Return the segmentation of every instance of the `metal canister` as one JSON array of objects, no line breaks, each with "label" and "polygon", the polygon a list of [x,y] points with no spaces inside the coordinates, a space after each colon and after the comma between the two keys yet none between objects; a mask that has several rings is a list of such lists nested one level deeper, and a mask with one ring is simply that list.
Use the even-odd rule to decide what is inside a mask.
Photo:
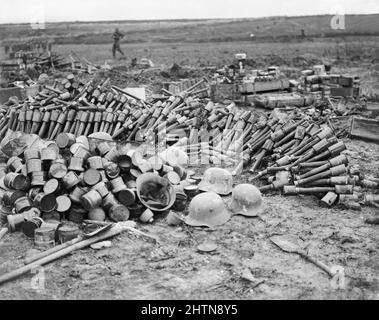
[{"label": "metal canister", "polygon": [[106,142],[101,142],[97,145],[97,149],[102,157],[104,157],[111,149],[110,145]]},{"label": "metal canister", "polygon": [[77,203],[81,203],[81,197],[87,193],[88,192],[87,189],[82,188],[78,186],[77,185],[69,195],[69,199],[70,198],[72,202]]},{"label": "metal canister", "polygon": [[8,191],[3,194],[3,202],[5,206],[13,207],[16,201],[20,198],[25,196],[25,193],[19,190],[15,190],[17,191]]},{"label": "metal canister", "polygon": [[86,147],[81,144],[74,144],[70,149],[70,150],[74,157],[81,158],[85,160],[87,160],[90,156],[90,151]]},{"label": "metal canister", "polygon": [[104,198],[103,202],[103,206],[104,210],[109,211],[112,207],[118,203],[115,197],[112,193],[108,193],[108,195]]},{"label": "metal canister", "polygon": [[88,211],[82,208],[75,206],[71,208],[71,209],[67,215],[68,220],[75,223],[80,224],[85,220],[88,214]]},{"label": "metal canister", "polygon": [[87,137],[82,135],[82,136],[77,137],[76,139],[76,143],[80,143],[81,144],[88,149],[89,149],[89,142]]},{"label": "metal canister", "polygon": [[81,197],[83,207],[87,210],[89,211],[90,210],[101,205],[103,200],[100,194],[95,190],[90,190],[90,191]]},{"label": "metal canister", "polygon": [[20,173],[22,169],[23,166],[22,161],[19,157],[12,157],[8,160],[7,165],[7,167],[11,172]]},{"label": "metal canister", "polygon": [[168,225],[173,226],[177,226],[181,224],[182,223],[182,219],[181,219],[179,214],[173,211],[170,211],[167,216],[166,219]]},{"label": "metal canister", "polygon": [[26,237],[27,236],[29,238],[34,238],[36,229],[40,228],[44,221],[40,218],[39,217],[35,217],[31,219],[26,221],[22,224],[22,231]]},{"label": "metal canister", "polygon": [[33,207],[33,205],[31,201],[28,197],[24,196],[19,198],[14,202],[15,209],[18,214],[22,213],[29,210]]},{"label": "metal canister", "polygon": [[131,158],[127,155],[125,154],[121,154],[118,160],[118,164],[122,171],[125,172],[129,171],[130,170],[132,166],[132,162]]},{"label": "metal canister", "polygon": [[28,195],[31,200],[33,201],[37,194],[41,193],[42,191],[43,193],[43,188],[41,187],[32,187],[34,188],[29,189]]},{"label": "metal canister", "polygon": [[104,170],[100,170],[99,172],[101,176],[101,181],[105,183],[106,184],[110,183],[109,182],[109,181]]},{"label": "metal canister", "polygon": [[64,185],[67,189],[71,189],[78,185],[80,182],[80,180],[78,176],[75,172],[71,171],[70,171],[63,177],[62,181]]},{"label": "metal canister", "polygon": [[62,187],[60,183],[57,179],[49,179],[45,184],[43,188],[43,192],[46,194],[58,194],[62,191]]},{"label": "metal canister", "polygon": [[30,174],[34,172],[38,172],[42,171],[42,161],[39,159],[28,159],[26,163],[27,174]]},{"label": "metal canister", "polygon": [[185,211],[188,198],[186,194],[184,193],[179,193],[181,192],[177,193],[176,194],[176,199],[174,204],[172,208],[175,211],[180,212]]},{"label": "metal canister", "polygon": [[56,211],[62,214],[63,214],[69,211],[71,207],[72,203],[69,197],[65,195],[62,195],[56,198],[57,206]]},{"label": "metal canister", "polygon": [[197,185],[188,185],[190,186],[185,186],[184,189],[185,194],[187,195],[188,199],[192,199],[193,198],[199,193],[199,189]]},{"label": "metal canister", "polygon": [[103,182],[99,182],[99,183],[94,186],[93,185],[93,190],[95,190],[100,194],[102,198],[105,198],[109,193],[109,191],[105,183]]},{"label": "metal canister", "polygon": [[101,170],[104,169],[103,164],[102,158],[98,156],[95,156],[88,158],[87,161],[89,168],[97,170]]},{"label": "metal canister", "polygon": [[103,156],[103,157],[109,161],[113,162],[117,162],[119,155],[119,150],[118,152],[117,148],[113,147],[107,154]]},{"label": "metal canister", "polygon": [[119,204],[115,204],[117,205],[112,206],[108,212],[108,215],[111,220],[117,222],[123,221],[127,221],[129,219],[130,215],[129,209],[125,207],[126,206]]},{"label": "metal canister", "polygon": [[35,159],[40,159],[40,153],[39,149],[33,148],[29,148],[24,151],[24,158],[27,163],[28,160]]},{"label": "metal canister", "polygon": [[31,186],[34,187],[44,186],[45,182],[45,173],[42,171],[38,172],[33,172],[31,175],[32,179],[31,180]]},{"label": "metal canister", "polygon": [[173,168],[176,173],[177,173],[180,178],[180,180],[185,180],[187,177],[187,172],[183,167],[179,166],[174,166]]},{"label": "metal canister", "polygon": [[34,199],[34,203],[41,211],[42,212],[48,213],[54,211],[57,207],[56,197],[52,194],[39,193]]},{"label": "metal canister", "polygon": [[11,214],[12,214],[12,208],[7,206],[1,205],[0,208],[0,225],[3,225],[7,223],[7,216]]},{"label": "metal canister", "polygon": [[61,244],[65,243],[74,239],[78,237],[80,233],[80,231],[79,227],[73,224],[65,224],[61,226],[60,226],[57,231],[58,235],[58,242]]},{"label": "metal canister", "polygon": [[179,184],[181,180],[179,175],[174,171],[170,171],[172,172],[168,172],[164,177],[165,178],[172,184],[174,185],[178,185]]},{"label": "metal canister", "polygon": [[135,189],[137,188],[137,184],[135,180],[128,180],[126,183],[127,188],[130,189]]},{"label": "metal canister", "polygon": [[46,226],[42,225],[42,226],[34,231],[34,242],[36,246],[37,247],[41,249],[46,249],[54,246],[55,244],[55,234],[56,228],[52,226]]},{"label": "metal canister", "polygon": [[7,188],[17,190],[23,190],[25,189],[27,185],[27,181],[26,177],[20,174],[15,173],[11,172],[11,173],[6,174],[4,178],[4,184]]},{"label": "metal canister", "polygon": [[68,170],[76,171],[80,172],[84,172],[83,163],[83,158],[73,157],[70,160],[70,164]]},{"label": "metal canister", "polygon": [[128,209],[130,213],[130,218],[139,218],[143,212],[144,212],[145,208],[142,204],[138,203],[137,203],[133,205],[128,207]]},{"label": "metal canister", "polygon": [[112,162],[108,162],[104,167],[105,172],[106,176],[110,179],[115,179],[119,176],[120,172],[120,169],[118,165],[117,164]]},{"label": "metal canister", "polygon": [[91,187],[99,183],[102,179],[101,175],[99,171],[95,169],[88,169],[88,170],[84,172],[83,179],[83,180],[86,185]]},{"label": "metal canister", "polygon": [[70,146],[74,144],[76,139],[74,134],[68,133],[61,133],[57,136],[56,141],[57,146],[62,149],[69,148],[70,148]]},{"label": "metal canister", "polygon": [[8,227],[10,232],[15,232],[21,229],[23,224],[25,221],[25,219],[23,215],[21,214],[17,214],[13,215],[8,215],[7,218]]},{"label": "metal canister", "polygon": [[60,150],[58,146],[55,141],[49,141],[47,142],[46,143],[46,148],[55,150],[57,155],[58,155]]},{"label": "metal canister", "polygon": [[49,172],[49,176],[56,179],[62,179],[67,173],[67,168],[65,164],[60,163],[56,161],[54,161],[51,166]]},{"label": "metal canister", "polygon": [[41,160],[44,161],[53,161],[57,159],[58,155],[56,150],[52,148],[45,148],[41,150]]},{"label": "metal canister", "polygon": [[154,220],[154,213],[149,209],[147,209],[140,215],[139,220],[144,223],[152,223]]},{"label": "metal canister", "polygon": [[136,201],[137,197],[136,190],[130,189],[124,189],[120,191],[115,195],[120,203],[126,206],[130,206],[134,204]]},{"label": "metal canister", "polygon": [[116,194],[120,192],[122,190],[126,190],[127,188],[122,178],[123,177],[118,177],[114,179],[113,179],[110,181],[112,186],[112,192]]}]

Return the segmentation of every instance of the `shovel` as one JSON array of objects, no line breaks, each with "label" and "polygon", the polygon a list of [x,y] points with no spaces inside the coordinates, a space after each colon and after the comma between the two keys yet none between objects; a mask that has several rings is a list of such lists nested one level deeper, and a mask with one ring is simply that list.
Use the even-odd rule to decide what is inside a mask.
[{"label": "shovel", "polygon": [[329,267],[323,263],[314,259],[307,254],[300,246],[296,240],[288,239],[288,237],[284,236],[274,236],[270,238],[271,243],[272,242],[283,251],[289,253],[295,253],[299,255],[303,258],[315,265],[324,271],[331,277],[333,278],[335,276],[335,272],[332,271],[330,267]]}]

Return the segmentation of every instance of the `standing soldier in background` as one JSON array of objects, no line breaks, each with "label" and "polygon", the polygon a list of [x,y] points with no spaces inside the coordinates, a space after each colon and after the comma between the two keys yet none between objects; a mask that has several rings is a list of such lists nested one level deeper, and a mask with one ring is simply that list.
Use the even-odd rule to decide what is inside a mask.
[{"label": "standing soldier in background", "polygon": [[118,28],[116,28],[114,33],[113,34],[114,43],[113,46],[112,50],[113,54],[113,57],[116,58],[116,54],[117,50],[119,52],[124,56],[124,54],[120,47],[120,39],[124,37],[124,34],[120,33]]}]

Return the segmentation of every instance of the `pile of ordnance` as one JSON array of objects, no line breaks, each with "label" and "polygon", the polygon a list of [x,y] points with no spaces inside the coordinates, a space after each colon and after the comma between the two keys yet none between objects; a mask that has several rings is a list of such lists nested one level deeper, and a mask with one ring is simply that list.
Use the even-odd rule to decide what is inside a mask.
[{"label": "pile of ordnance", "polygon": [[[4,176],[0,180],[0,190],[2,202],[0,213],[0,224],[8,225],[10,233],[22,229],[26,236],[34,239],[43,246],[54,241],[51,227],[45,228],[44,222],[66,220],[79,224],[88,219],[92,221],[104,221],[108,219],[115,222],[125,221],[132,217],[146,223],[154,221],[154,215],[169,210],[184,211],[188,196],[196,194],[197,186],[191,186],[197,182],[190,178],[191,174],[175,162],[173,166],[172,158],[165,161],[156,155],[146,159],[138,149],[118,146],[111,140],[106,140],[81,136],[77,138],[71,133],[60,133],[55,141],[45,141],[42,146],[27,148],[18,156],[14,156],[8,159]],[[67,238],[70,234],[74,238],[78,235],[79,229],[66,228],[61,230]],[[42,224],[44,229],[39,230]]]}]

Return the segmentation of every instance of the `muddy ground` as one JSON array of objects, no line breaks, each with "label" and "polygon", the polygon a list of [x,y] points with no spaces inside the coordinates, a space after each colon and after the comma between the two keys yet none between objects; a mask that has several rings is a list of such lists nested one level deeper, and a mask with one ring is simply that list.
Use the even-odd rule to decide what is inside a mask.
[{"label": "muddy ground", "polygon": [[[266,209],[260,218],[249,219],[239,216],[233,217],[231,221],[216,230],[199,229],[185,226],[170,227],[163,218],[150,225],[138,225],[138,229],[159,237],[160,245],[145,238],[126,233],[112,239],[112,247],[98,251],[91,249],[81,250],[45,266],[44,270],[45,278],[44,286],[36,286],[35,275],[29,274],[0,286],[0,299],[185,299],[379,299],[379,289],[378,226],[365,224],[365,219],[375,213],[373,209],[365,207],[361,212],[334,207],[330,209],[320,207],[318,198],[310,196],[296,196],[286,197],[275,194],[265,195]],[[326,273],[297,255],[283,252],[270,242],[269,237],[276,234],[292,235],[300,238],[311,256],[329,265],[341,265],[347,275],[345,289],[334,289]],[[5,237],[0,245],[0,275],[22,265],[22,259],[33,247],[33,243],[21,234],[12,234]],[[362,165],[364,172],[378,175],[379,145],[354,140],[347,143],[352,162]],[[216,252],[204,254],[197,251],[198,244],[211,240],[218,244]],[[251,175],[247,173],[235,179],[236,183],[247,182]]]}]

